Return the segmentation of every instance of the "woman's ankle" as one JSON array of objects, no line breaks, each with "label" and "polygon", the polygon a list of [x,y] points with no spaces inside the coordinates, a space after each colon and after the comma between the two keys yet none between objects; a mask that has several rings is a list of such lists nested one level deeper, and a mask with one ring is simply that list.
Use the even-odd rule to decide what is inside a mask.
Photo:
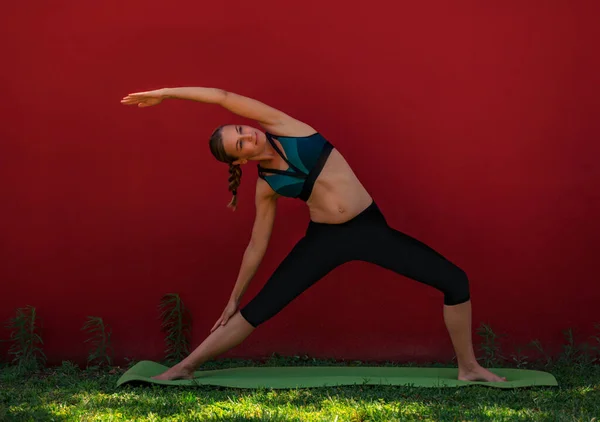
[{"label": "woman's ankle", "polygon": [[195,372],[196,368],[194,365],[192,365],[184,360],[175,365],[176,369],[181,372],[190,373],[190,374]]},{"label": "woman's ankle", "polygon": [[458,366],[460,370],[467,371],[471,371],[479,367],[481,367],[480,366],[476,359],[465,359],[461,361],[459,361]]}]

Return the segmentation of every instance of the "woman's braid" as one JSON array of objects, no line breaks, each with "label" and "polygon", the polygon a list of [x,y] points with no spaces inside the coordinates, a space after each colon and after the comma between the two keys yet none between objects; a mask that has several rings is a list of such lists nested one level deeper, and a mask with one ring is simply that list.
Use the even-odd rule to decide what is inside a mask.
[{"label": "woman's braid", "polygon": [[234,165],[231,163],[237,159],[227,155],[223,146],[222,133],[223,126],[216,128],[209,140],[209,146],[214,157],[219,161],[229,164],[229,189],[233,194],[233,198],[227,206],[235,211],[237,207],[237,190],[241,182],[242,171],[240,165]]},{"label": "woman's braid", "polygon": [[234,165],[230,163],[229,166],[229,171],[230,175],[229,180],[229,189],[232,193],[233,197],[228,205],[231,209],[235,210],[237,206],[237,189],[241,182],[242,170],[240,165]]}]

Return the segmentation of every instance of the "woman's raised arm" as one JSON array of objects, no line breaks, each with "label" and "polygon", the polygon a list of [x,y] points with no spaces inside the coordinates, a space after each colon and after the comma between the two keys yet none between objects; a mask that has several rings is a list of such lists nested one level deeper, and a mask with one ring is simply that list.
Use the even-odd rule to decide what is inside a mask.
[{"label": "woman's raised arm", "polygon": [[164,88],[151,91],[132,93],[123,98],[120,102],[126,105],[137,105],[140,107],[146,107],[159,104],[162,100],[172,98],[189,100],[212,104],[217,104],[240,116],[254,120],[268,128],[275,128],[285,126],[304,124],[296,120],[279,110],[255,99],[217,88],[193,87],[177,87],[175,88]]}]

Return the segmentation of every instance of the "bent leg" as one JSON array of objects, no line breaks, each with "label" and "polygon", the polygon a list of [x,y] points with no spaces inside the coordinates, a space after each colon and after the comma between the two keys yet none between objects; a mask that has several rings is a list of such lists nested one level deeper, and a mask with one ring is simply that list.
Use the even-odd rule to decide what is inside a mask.
[{"label": "bent leg", "polygon": [[478,380],[500,382],[506,379],[497,376],[479,365],[474,354],[472,342],[472,325],[471,306],[468,277],[464,271],[433,249],[419,241],[386,225],[380,225],[373,229],[373,235],[361,246],[361,259],[365,260],[435,288],[444,294],[444,307],[443,312],[445,324],[449,333],[457,357],[459,372],[458,379],[473,381]]},{"label": "bent leg", "polygon": [[368,238],[361,243],[360,259],[370,262],[422,283],[432,286],[443,293],[445,305],[456,305],[470,300],[469,281],[465,272],[432,248],[417,240],[403,233],[388,226],[379,225],[374,227]]}]

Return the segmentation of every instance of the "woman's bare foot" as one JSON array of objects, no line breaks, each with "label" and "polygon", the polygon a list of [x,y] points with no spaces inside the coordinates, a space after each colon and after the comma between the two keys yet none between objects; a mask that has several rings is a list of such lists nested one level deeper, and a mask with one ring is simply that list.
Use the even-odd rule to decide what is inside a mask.
[{"label": "woman's bare foot", "polygon": [[194,375],[193,371],[187,370],[180,366],[176,365],[159,375],[151,377],[152,379],[161,380],[167,380],[188,379],[193,379]]},{"label": "woman's bare foot", "polygon": [[459,372],[458,379],[465,381],[476,381],[499,382],[506,382],[506,377],[500,377],[494,374],[488,370],[482,367],[478,365],[467,368],[459,368]]}]

